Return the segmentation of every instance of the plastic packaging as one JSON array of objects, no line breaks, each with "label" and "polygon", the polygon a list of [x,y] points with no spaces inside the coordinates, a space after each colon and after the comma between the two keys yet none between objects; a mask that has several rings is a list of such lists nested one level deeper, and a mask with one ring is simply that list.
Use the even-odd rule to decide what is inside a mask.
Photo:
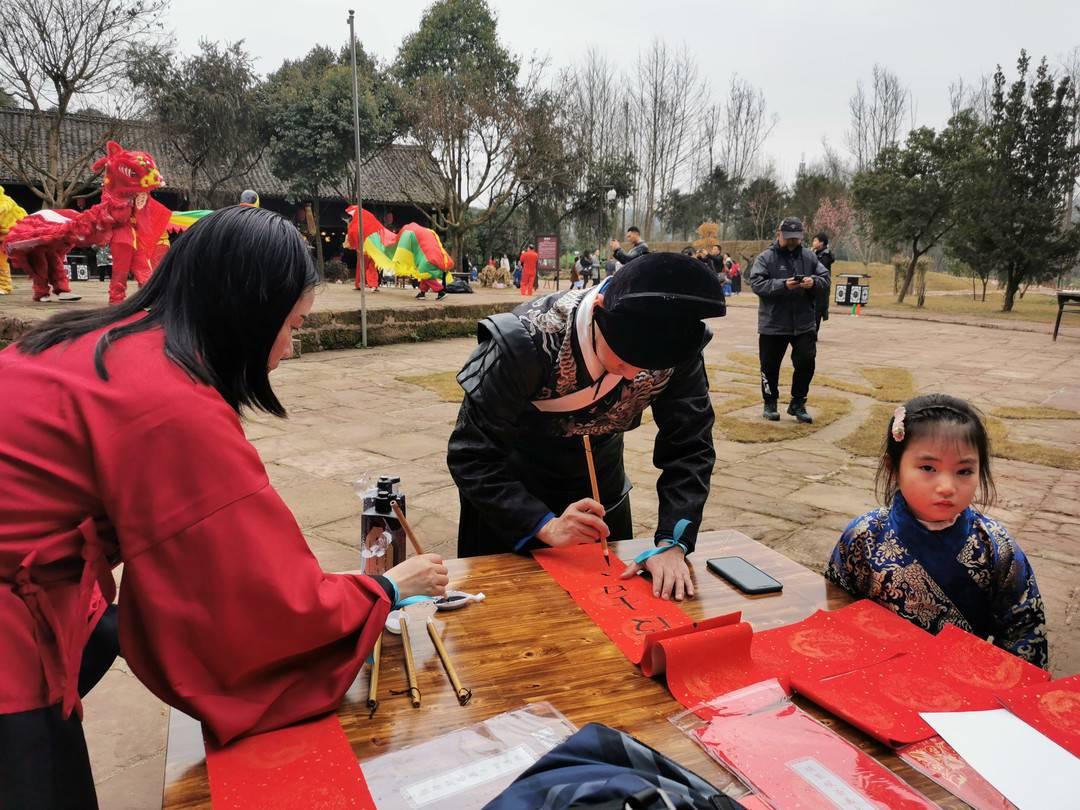
[{"label": "plastic packaging", "polygon": [[981,776],[941,737],[937,736],[899,749],[896,754],[908,765],[966,803],[980,810],[1015,810],[1015,806]]},{"label": "plastic packaging", "polygon": [[733,773],[761,798],[776,808],[871,810],[928,810],[937,806],[872,758],[793,705],[781,684],[774,678],[719,697],[670,718],[672,723],[703,748],[719,764]]},{"label": "plastic packaging", "polygon": [[532,704],[520,709],[495,716],[485,721],[400,750],[365,761],[361,764],[373,797],[380,810],[410,809],[433,807],[463,810],[482,807],[502,792],[518,776],[550,750],[573,734],[577,728],[549,703]]}]

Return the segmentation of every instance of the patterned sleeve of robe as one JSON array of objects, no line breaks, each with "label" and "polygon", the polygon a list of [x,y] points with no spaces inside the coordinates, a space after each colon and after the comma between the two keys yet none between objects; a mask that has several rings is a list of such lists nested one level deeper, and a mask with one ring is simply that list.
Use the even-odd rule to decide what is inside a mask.
[{"label": "patterned sleeve of robe", "polygon": [[991,539],[995,557],[992,579],[995,644],[1043,668],[1048,668],[1048,651],[1043,600],[1031,566],[1024,552],[1013,540],[1003,525],[985,516],[980,516],[978,523]]}]

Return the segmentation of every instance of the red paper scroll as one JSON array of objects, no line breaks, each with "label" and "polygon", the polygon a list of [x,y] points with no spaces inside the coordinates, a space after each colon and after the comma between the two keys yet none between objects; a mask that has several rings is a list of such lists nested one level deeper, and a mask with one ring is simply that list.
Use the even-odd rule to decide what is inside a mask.
[{"label": "red paper scroll", "polygon": [[651,583],[643,577],[618,578],[627,565],[612,554],[610,567],[605,563],[599,543],[538,550],[532,553],[535,559],[594,621],[631,662],[638,664],[642,659],[646,636],[653,632],[691,625],[691,620],[675,602],[654,597]]},{"label": "red paper scroll", "polygon": [[372,810],[376,808],[357,760],[335,714],[321,719],[242,739],[221,748],[206,740],[206,758],[213,810],[290,810],[301,807],[311,810],[343,810],[349,808]]},{"label": "red paper scroll", "polygon": [[1080,757],[1080,674],[1043,684],[1025,686],[1000,694],[1000,702],[1014,714],[1074,755]]},{"label": "red paper scroll", "polygon": [[[661,642],[667,658],[667,685],[672,695],[685,707],[694,708],[719,695],[723,695],[751,684],[775,677],[777,673],[755,663],[751,656],[752,630],[748,623],[739,624],[711,629],[703,632],[674,638]],[[704,717],[708,712],[701,708],[697,714]]]},{"label": "red paper scroll", "polygon": [[980,810],[1016,810],[1014,805],[1010,802],[976,771],[941,737],[936,736],[900,749],[896,752],[904,762],[967,804]]},{"label": "red paper scroll", "polygon": [[789,679],[819,679],[867,667],[909,651],[933,636],[870,600],[862,600],[837,611],[818,611],[803,621],[755,634],[752,649],[752,657],[759,664],[783,673]]},{"label": "red paper scroll", "polygon": [[668,667],[668,651],[670,645],[664,646],[668,640],[683,636],[703,634],[707,631],[736,624],[741,619],[741,612],[737,611],[732,613],[694,622],[682,627],[650,633],[645,639],[643,656],[640,663],[643,674],[650,678],[665,673]]},{"label": "red paper scroll", "polygon": [[714,714],[707,723],[691,732],[711,756],[736,774],[773,807],[830,810],[840,807],[910,810],[928,810],[936,806],[873,759],[801,711],[787,700],[778,684],[772,689],[765,683],[713,702]]},{"label": "red paper scroll", "polygon": [[747,623],[734,625],[737,615],[723,616],[700,623],[692,633],[689,627],[648,638],[642,670],[645,675],[659,674],[666,667],[667,684],[673,696],[688,708],[705,703],[712,698],[774,677],[788,690],[793,678],[816,679],[848,672],[896,657],[932,636],[873,602],[861,601],[834,612],[819,611],[803,621],[755,634]]},{"label": "red paper scroll", "polygon": [[794,678],[794,688],[831,712],[889,745],[902,745],[927,739],[935,733],[919,716],[919,712],[943,712],[993,709],[997,707],[996,693],[1019,685],[1042,683],[1049,679],[1048,673],[972,635],[950,625],[941,632],[916,646],[911,653],[844,675],[824,679]]}]

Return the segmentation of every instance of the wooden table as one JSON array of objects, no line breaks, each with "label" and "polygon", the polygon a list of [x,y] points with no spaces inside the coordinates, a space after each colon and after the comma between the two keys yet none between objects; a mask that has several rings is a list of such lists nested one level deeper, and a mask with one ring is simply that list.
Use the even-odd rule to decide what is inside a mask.
[{"label": "wooden table", "polygon": [[[473,690],[472,702],[460,708],[425,633],[414,633],[422,707],[414,710],[406,696],[391,697],[388,690],[405,688],[400,638],[385,633],[380,674],[380,705],[375,717],[368,720],[366,667],[352,687],[339,710],[340,721],[360,762],[429,739],[533,702],[549,701],[577,726],[599,721],[627,732],[692,769],[722,789],[735,788],[732,779],[666,719],[683,710],[660,682],[644,677],[532,558],[506,554],[448,561],[453,588],[487,594],[487,601],[453,612],[441,612],[438,617],[445,621],[444,639],[464,686]],[[818,609],[836,609],[852,601],[848,595],[816,573],[736,531],[703,532],[692,560],[698,597],[685,603],[685,611],[696,620],[739,610],[758,631],[802,620]],[[200,727],[194,720],[174,709],[170,718],[163,809],[211,807]],[[801,706],[900,775],[907,782],[944,807],[967,806],[903,763],[889,749],[801,698]],[[783,582],[783,593],[748,598],[705,569],[707,557],[740,555]],[[652,543],[637,540],[613,544],[613,551],[626,561]]]}]

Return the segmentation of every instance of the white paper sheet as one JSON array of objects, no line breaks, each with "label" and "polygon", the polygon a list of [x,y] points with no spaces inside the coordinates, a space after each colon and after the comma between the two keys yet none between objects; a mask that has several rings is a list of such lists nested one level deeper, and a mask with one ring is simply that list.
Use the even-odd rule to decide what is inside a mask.
[{"label": "white paper sheet", "polygon": [[1080,804],[1080,760],[1005,709],[998,710],[942,713],[922,713],[921,717],[977,771],[1020,810],[1075,810]]}]

